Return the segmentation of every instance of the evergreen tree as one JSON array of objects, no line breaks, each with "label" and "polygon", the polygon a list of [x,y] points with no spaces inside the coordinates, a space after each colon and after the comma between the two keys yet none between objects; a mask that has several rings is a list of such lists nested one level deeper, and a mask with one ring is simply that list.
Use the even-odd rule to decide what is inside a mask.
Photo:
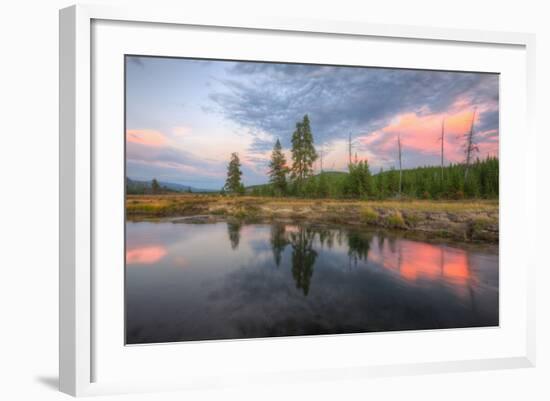
[{"label": "evergreen tree", "polygon": [[318,156],[314,146],[314,142],[313,135],[310,125],[310,121],[308,115],[306,114],[303,119],[302,125],[303,133],[303,151],[304,169],[304,173],[305,177],[311,176],[313,172],[313,163],[317,160]]},{"label": "evergreen tree", "polygon": [[287,172],[286,161],[279,139],[278,138],[273,149],[269,166],[269,172],[270,182],[274,190],[276,195],[281,195],[285,194],[287,187],[286,176]]},{"label": "evergreen tree", "polygon": [[[488,157],[484,160],[477,160],[468,166],[464,163],[460,164],[450,164],[442,169],[444,177],[441,181],[441,166],[419,167],[402,171],[402,192],[410,197],[431,199],[498,198],[499,162],[498,158]],[[398,191],[398,170],[392,169],[386,172],[382,171],[375,176],[376,190],[374,196],[379,197],[394,196]],[[386,181],[387,193],[381,193]],[[352,175],[359,175],[356,167]],[[360,196],[356,190],[351,196]],[[469,172],[466,179],[465,172],[468,167]]]},{"label": "evergreen tree", "polygon": [[323,198],[328,197],[330,193],[329,183],[328,185],[326,173],[322,172],[321,172],[318,177],[317,190],[317,196]]},{"label": "evergreen tree", "polygon": [[238,187],[237,192],[240,195],[244,195],[246,191],[245,187],[243,183],[240,183]]},{"label": "evergreen tree", "polygon": [[296,124],[296,129],[292,136],[292,158],[291,179],[297,183],[298,191],[300,191],[303,181],[312,175],[313,171],[313,162],[317,159],[317,155],[313,141],[313,136],[308,115],[306,114],[301,122]]},{"label": "evergreen tree", "polygon": [[398,174],[394,167],[392,166],[389,171],[389,172],[385,173],[388,175],[388,180],[387,187],[388,195],[392,197],[398,192],[399,188],[398,180],[399,180]]},{"label": "evergreen tree", "polygon": [[388,184],[387,183],[387,174],[384,174],[384,172],[383,168],[380,168],[379,173],[375,176],[376,190],[376,194],[379,199],[382,199],[386,197]]},{"label": "evergreen tree", "polygon": [[153,178],[152,182],[151,183],[151,190],[153,194],[158,194],[161,192],[161,188],[159,183],[158,182],[156,178]]},{"label": "evergreen tree", "polygon": [[371,175],[369,166],[367,161],[359,161],[349,165],[349,172],[348,179],[347,194],[356,197],[368,197],[374,195],[374,183]]},{"label": "evergreen tree", "polygon": [[228,165],[226,182],[224,188],[227,192],[240,194],[244,193],[244,187],[241,181],[242,172],[240,168],[241,166],[239,158],[237,153],[232,153],[230,161]]}]

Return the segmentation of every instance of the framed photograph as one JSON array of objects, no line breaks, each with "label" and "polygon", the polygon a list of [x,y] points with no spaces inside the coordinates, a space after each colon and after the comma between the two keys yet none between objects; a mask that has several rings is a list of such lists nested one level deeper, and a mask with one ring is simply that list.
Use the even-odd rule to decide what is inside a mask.
[{"label": "framed photograph", "polygon": [[240,385],[533,366],[535,362],[533,269],[537,261],[528,233],[534,232],[536,183],[528,171],[535,166],[535,138],[532,129],[534,36],[525,34],[374,25],[365,23],[263,19],[238,20],[148,9],[114,9],[102,6],[74,6],[60,11],[60,390],[75,395],[203,388]]}]

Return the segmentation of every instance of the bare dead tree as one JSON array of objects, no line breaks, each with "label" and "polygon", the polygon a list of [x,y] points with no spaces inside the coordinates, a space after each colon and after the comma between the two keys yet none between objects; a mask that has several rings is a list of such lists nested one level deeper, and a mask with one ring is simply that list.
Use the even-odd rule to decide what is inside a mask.
[{"label": "bare dead tree", "polygon": [[441,133],[441,138],[440,136],[441,146],[441,183],[443,183],[444,165],[444,146],[445,126],[445,119],[442,120]]},{"label": "bare dead tree", "polygon": [[399,168],[399,196],[401,196],[402,188],[402,149],[400,137],[400,134],[398,134],[397,142],[398,144],[398,148]]},{"label": "bare dead tree", "polygon": [[351,131],[349,134],[348,145],[349,161],[349,165],[353,164],[352,163],[352,142]]},{"label": "bare dead tree", "polygon": [[465,152],[466,156],[465,181],[467,178],[468,174],[474,152],[478,152],[479,150],[478,146],[475,144],[474,137],[474,124],[477,108],[474,109],[472,116],[470,130],[466,135]]}]

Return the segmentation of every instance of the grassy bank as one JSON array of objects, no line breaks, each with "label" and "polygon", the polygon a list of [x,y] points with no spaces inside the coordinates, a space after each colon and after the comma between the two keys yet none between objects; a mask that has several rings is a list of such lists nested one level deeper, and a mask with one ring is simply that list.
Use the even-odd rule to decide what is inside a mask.
[{"label": "grassy bank", "polygon": [[498,201],[491,200],[461,201],[435,201],[423,200],[401,201],[394,200],[376,201],[299,199],[289,198],[257,197],[233,197],[217,195],[208,195],[179,194],[175,195],[128,195],[126,202],[127,217],[131,219],[207,215],[236,218],[250,221],[295,220],[306,220],[312,222],[333,223],[360,226],[381,227],[423,233],[436,237],[471,242],[498,242]]}]

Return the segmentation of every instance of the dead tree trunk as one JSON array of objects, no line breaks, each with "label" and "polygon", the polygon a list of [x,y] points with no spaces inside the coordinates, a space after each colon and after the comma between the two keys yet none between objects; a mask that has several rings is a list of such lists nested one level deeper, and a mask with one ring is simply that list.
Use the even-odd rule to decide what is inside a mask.
[{"label": "dead tree trunk", "polygon": [[348,144],[349,162],[350,167],[352,164],[352,144],[351,131],[349,134]]},{"label": "dead tree trunk", "polygon": [[397,140],[398,144],[398,148],[399,168],[399,196],[401,196],[402,188],[402,150],[401,145],[400,134],[399,133]]},{"label": "dead tree trunk", "polygon": [[445,126],[445,121],[443,118],[442,122],[441,135],[440,141],[441,139],[441,178],[440,176],[441,181],[441,185],[443,185],[444,164],[444,138],[445,132],[444,130]]},{"label": "dead tree trunk", "polygon": [[466,137],[466,150],[465,148],[466,156],[465,179],[467,179],[470,166],[473,152],[477,151],[478,149],[474,142],[474,123],[477,109],[475,107],[474,109],[471,122],[470,130]]}]

